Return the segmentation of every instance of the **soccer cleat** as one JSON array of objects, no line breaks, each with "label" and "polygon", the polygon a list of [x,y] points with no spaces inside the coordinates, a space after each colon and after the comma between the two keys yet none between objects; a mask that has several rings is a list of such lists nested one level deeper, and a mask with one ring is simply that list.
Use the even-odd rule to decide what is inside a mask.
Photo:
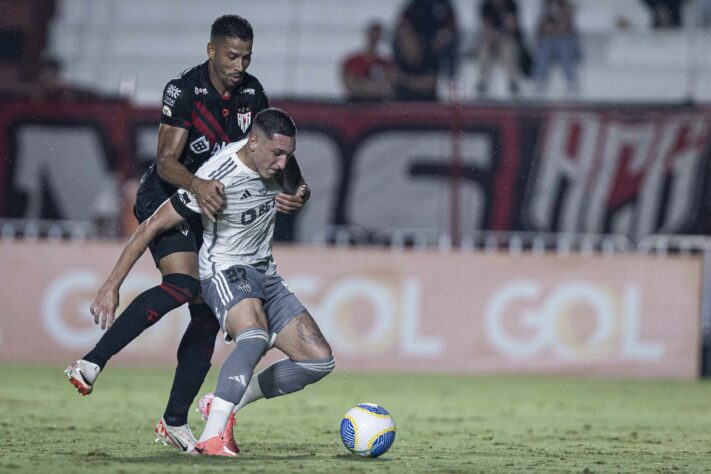
[{"label": "soccer cleat", "polygon": [[225,428],[225,430],[218,435],[196,444],[193,451],[195,453],[203,455],[234,457],[239,454],[239,449],[234,440],[233,435],[233,429],[235,422],[234,415],[231,415]]},{"label": "soccer cleat", "polygon": [[203,420],[207,420],[215,394],[211,392],[204,395],[200,398],[197,404],[197,411],[200,412],[201,416]]},{"label": "soccer cleat", "polygon": [[240,453],[240,449],[235,440],[234,435],[234,426],[236,425],[236,421],[234,413],[229,416],[230,417],[224,431],[225,445],[232,451],[238,454]]},{"label": "soccer cleat", "polygon": [[84,396],[88,395],[92,392],[94,383],[99,374],[101,369],[95,364],[85,360],[78,360],[66,368],[64,372],[72,385]]},{"label": "soccer cleat", "polygon": [[[239,454],[240,450],[234,438],[233,429],[236,423],[235,414],[231,414],[225,429],[226,445],[233,451]],[[215,396],[215,394],[211,392],[202,396],[199,400],[197,411],[201,412],[201,416],[205,421],[209,416],[210,410],[212,406],[212,402]]]},{"label": "soccer cleat", "polygon": [[170,445],[183,451],[190,452],[197,442],[188,425],[175,426],[167,425],[162,417],[154,430],[156,443],[161,442],[165,445]]}]

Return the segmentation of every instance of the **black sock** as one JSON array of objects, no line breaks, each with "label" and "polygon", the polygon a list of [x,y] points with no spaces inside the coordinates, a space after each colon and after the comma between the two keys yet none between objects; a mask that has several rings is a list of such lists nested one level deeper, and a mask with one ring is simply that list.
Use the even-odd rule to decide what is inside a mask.
[{"label": "black sock", "polygon": [[108,330],[104,334],[92,351],[85,355],[83,359],[95,363],[103,369],[109,359],[120,351],[134,339],[168,312],[180,306],[199,294],[200,288],[198,280],[187,275],[177,273],[166,275],[160,285],[147,290],[134,299]]},{"label": "black sock", "polygon": [[211,366],[210,360],[214,350],[215,340],[220,328],[218,321],[208,306],[204,303],[198,303],[189,305],[191,318],[190,322],[181,341],[178,351],[178,365],[176,369],[169,400],[164,413],[164,419],[167,425],[178,426],[187,423],[189,409],[198,393]]}]

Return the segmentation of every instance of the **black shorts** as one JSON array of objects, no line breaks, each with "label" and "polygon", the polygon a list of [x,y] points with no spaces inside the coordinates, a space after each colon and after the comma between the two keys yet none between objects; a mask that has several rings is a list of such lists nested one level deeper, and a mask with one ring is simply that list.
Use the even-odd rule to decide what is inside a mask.
[{"label": "black shorts", "polygon": [[[182,252],[192,252],[197,254],[203,241],[203,231],[200,214],[195,214],[176,227],[160,234],[148,245],[156,266],[162,258],[173,253]],[[161,204],[170,198],[162,193],[152,192],[142,189],[137,195],[136,203],[134,207],[134,214],[140,224],[150,217]]]}]

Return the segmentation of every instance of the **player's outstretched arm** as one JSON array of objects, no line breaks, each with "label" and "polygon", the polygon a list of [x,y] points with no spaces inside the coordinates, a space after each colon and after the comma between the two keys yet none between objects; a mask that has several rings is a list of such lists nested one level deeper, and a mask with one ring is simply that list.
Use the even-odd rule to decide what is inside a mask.
[{"label": "player's outstretched arm", "polygon": [[121,285],[131,269],[147,248],[149,244],[158,234],[179,224],[183,219],[167,199],[155,212],[152,216],[140,224],[129,241],[124,248],[110,275],[99,290],[90,308],[96,324],[101,324],[101,328],[104,329],[111,326],[115,318],[115,310],[119,303],[119,290]]},{"label": "player's outstretched arm", "polygon": [[196,198],[203,212],[211,221],[215,221],[215,214],[225,207],[224,185],[220,181],[203,179],[196,176],[178,161],[187,143],[188,131],[182,128],[161,124],[159,129],[158,138],[157,170],[160,178],[177,187],[189,190]]}]

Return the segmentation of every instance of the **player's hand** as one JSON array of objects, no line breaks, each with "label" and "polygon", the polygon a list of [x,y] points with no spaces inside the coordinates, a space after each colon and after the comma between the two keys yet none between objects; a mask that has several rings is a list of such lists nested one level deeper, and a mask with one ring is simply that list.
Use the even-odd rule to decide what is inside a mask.
[{"label": "player's hand", "polygon": [[275,201],[276,207],[278,211],[287,214],[291,214],[303,208],[310,197],[310,188],[304,184],[299,187],[294,195],[284,193],[280,193],[276,196]]},{"label": "player's hand", "polygon": [[205,180],[194,176],[191,183],[191,191],[195,196],[201,209],[211,222],[215,222],[215,215],[225,207],[224,183],[216,180]]},{"label": "player's hand", "polygon": [[118,306],[119,302],[119,295],[118,290],[115,286],[111,285],[107,282],[100,289],[90,307],[90,311],[94,318],[95,323],[101,325],[101,330],[106,329],[111,327],[115,318],[115,310]]}]

